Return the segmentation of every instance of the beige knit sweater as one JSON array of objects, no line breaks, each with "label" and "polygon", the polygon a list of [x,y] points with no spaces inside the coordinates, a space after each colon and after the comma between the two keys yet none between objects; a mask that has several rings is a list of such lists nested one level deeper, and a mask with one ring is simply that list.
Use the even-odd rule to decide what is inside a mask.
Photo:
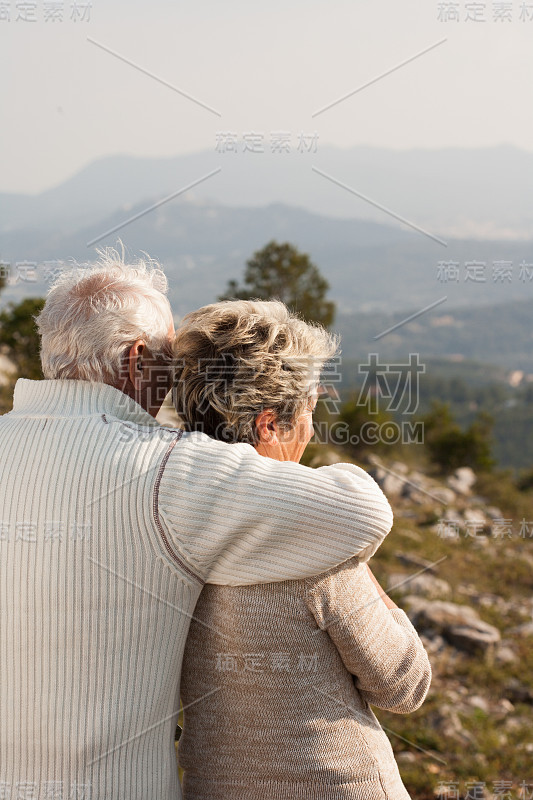
[{"label": "beige knit sweater", "polygon": [[183,800],[404,800],[410,798],[399,775],[392,748],[368,703],[403,714],[414,710],[422,704],[430,685],[431,671],[428,657],[414,627],[401,609],[387,609],[365,567],[355,558],[315,578],[247,587],[206,586],[200,595],[184,653],[181,695],[185,710],[184,728],[178,747],[179,765],[184,769]]}]

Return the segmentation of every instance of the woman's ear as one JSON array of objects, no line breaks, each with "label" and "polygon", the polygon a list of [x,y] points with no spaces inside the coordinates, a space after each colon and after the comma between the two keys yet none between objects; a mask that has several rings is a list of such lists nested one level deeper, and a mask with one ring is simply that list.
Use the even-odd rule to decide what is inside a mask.
[{"label": "woman's ear", "polygon": [[274,412],[268,409],[265,409],[258,414],[255,420],[255,423],[260,443],[272,445],[277,444],[278,440],[278,428]]}]

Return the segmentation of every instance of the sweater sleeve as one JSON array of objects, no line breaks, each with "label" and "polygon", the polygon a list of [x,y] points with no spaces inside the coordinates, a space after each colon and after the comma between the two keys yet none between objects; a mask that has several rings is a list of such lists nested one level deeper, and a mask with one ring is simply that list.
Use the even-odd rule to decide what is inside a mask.
[{"label": "sweater sleeve", "polygon": [[304,578],[322,572],[356,554],[363,560],[370,558],[392,527],[393,515],[389,502],[373,478],[358,466],[346,463],[314,469],[292,462],[279,462],[260,455],[249,444],[227,444],[200,433],[185,434],[168,456],[158,486],[157,513],[166,535],[180,556],[202,580],[213,584],[240,585]]},{"label": "sweater sleeve", "polygon": [[387,609],[365,567],[355,558],[313,581],[308,581],[307,604],[319,628],[326,631],[335,645],[347,670],[353,675],[356,688],[367,702],[396,713],[408,713],[420,707],[428,692],[432,674],[429,659],[417,632],[402,609]]}]

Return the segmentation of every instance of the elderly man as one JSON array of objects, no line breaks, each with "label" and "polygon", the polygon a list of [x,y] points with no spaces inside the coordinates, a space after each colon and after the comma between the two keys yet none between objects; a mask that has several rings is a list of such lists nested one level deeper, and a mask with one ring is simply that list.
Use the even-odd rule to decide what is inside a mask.
[{"label": "elderly man", "polygon": [[[39,319],[45,381],[17,381],[12,411],[0,419],[0,798],[71,800],[168,800],[181,797],[174,748],[182,656],[188,629],[203,583],[241,585],[301,578],[319,573],[357,554],[362,561],[371,557],[392,526],[392,508],[375,482],[358,466],[343,464],[313,470],[293,462],[281,462],[260,456],[250,444],[227,444],[202,434],[162,428],[154,418],[169,387],[169,368],[174,332],[163,272],[142,262],[128,267],[111,251],[93,268],[62,276],[51,290]],[[193,702],[209,703],[209,695]]]}]

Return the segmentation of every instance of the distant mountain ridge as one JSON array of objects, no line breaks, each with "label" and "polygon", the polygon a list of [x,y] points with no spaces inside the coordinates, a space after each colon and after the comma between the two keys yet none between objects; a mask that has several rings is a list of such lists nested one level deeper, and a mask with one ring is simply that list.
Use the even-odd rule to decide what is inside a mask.
[{"label": "distant mountain ridge", "polygon": [[[98,246],[113,244],[121,236],[131,256],[146,252],[163,263],[169,279],[171,300],[177,315],[216,299],[231,278],[241,279],[247,259],[270,240],[289,241],[312,258],[331,285],[331,297],[337,304],[339,313],[413,311],[446,296],[445,307],[491,305],[533,296],[533,280],[520,280],[519,263],[533,263],[533,242],[449,240],[444,247],[419,233],[369,221],[323,217],[302,209],[276,204],[264,207],[233,208],[209,203],[197,204],[178,198],[163,205],[101,240]],[[5,232],[0,237],[0,258],[14,265],[19,261],[77,260],[83,262],[95,258],[95,247],[86,247],[88,242],[147,208],[146,201],[126,211],[118,211],[89,225],[62,234],[58,229],[39,230],[35,228]],[[3,292],[2,301],[46,290],[46,284],[19,283]],[[485,263],[486,278],[484,282],[467,281],[465,263],[473,260]],[[495,261],[512,262],[512,280],[492,280],[492,266]],[[440,280],[439,261],[459,264],[457,280]]]},{"label": "distant mountain ridge", "polygon": [[509,145],[476,149],[454,148],[399,151],[363,146],[344,149],[318,143],[317,153],[283,153],[217,152],[213,149],[169,158],[144,158],[122,155],[110,156],[91,163],[63,183],[37,195],[0,194],[0,233],[25,228],[51,229],[64,233],[74,228],[89,226],[118,210],[125,212],[141,202],[161,199],[220,168],[219,173],[190,190],[186,196],[189,202],[209,202],[218,205],[254,207],[277,203],[298,206],[319,215],[372,220],[385,224],[399,225],[384,212],[313,171],[312,166],[379,204],[440,236],[483,239],[533,239],[533,154]]},{"label": "distant mountain ridge", "polygon": [[[114,245],[120,236],[132,257],[144,251],[162,262],[169,279],[171,300],[176,316],[215,300],[231,278],[241,280],[246,260],[270,240],[289,241],[312,258],[331,285],[330,296],[338,306],[337,328],[342,332],[346,351],[356,358],[367,352],[405,353],[410,348],[434,356],[469,358],[531,371],[531,305],[533,280],[519,278],[520,263],[533,265],[533,154],[506,146],[476,150],[390,151],[363,146],[348,150],[319,146],[317,154],[256,154],[203,152],[174,158],[150,159],[116,156],[94,162],[64,183],[37,196],[0,195],[0,259],[12,265],[25,260],[38,263],[38,282],[10,285],[0,295],[0,303],[46,293],[42,270],[43,261],[93,260],[96,248],[86,243],[99,238],[98,246]],[[445,237],[446,246],[398,221],[310,170],[312,164],[433,234]],[[218,168],[222,171],[187,192],[148,212],[152,204]],[[373,344],[366,340],[410,314],[418,314],[417,319]],[[474,261],[485,265],[486,277],[481,283],[466,280],[466,263]],[[439,262],[457,264],[458,280],[439,278]],[[509,279],[494,280],[491,271],[496,262],[512,264]],[[483,237],[452,237],[445,232],[447,228],[488,232]],[[100,237],[115,226],[117,232]],[[436,308],[420,313],[435,302]],[[123,225],[136,214],[136,221]]]}]

